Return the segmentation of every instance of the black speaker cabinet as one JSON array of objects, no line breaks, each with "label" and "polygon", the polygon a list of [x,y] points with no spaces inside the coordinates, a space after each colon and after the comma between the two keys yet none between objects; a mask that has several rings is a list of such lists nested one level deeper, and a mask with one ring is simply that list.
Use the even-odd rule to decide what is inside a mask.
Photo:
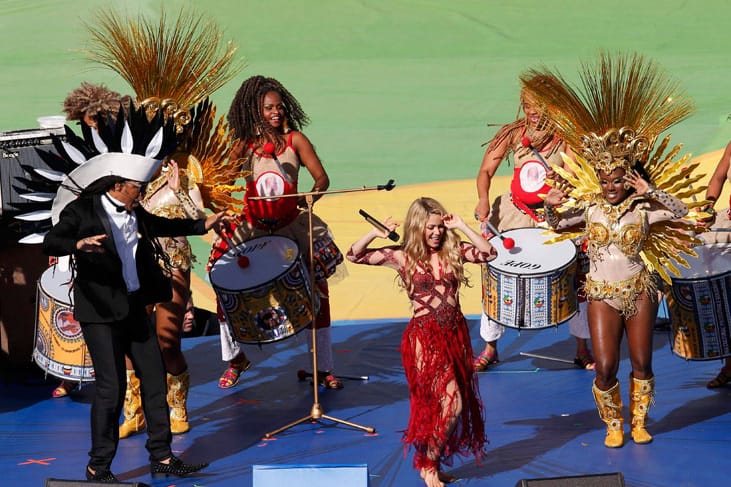
[{"label": "black speaker cabinet", "polygon": [[63,129],[23,129],[25,130],[6,131],[0,132],[0,216],[7,213],[18,213],[18,206],[28,202],[19,196],[19,193],[27,192],[31,189],[23,181],[35,177],[29,172],[34,168],[48,168],[48,165],[36,149],[42,149],[56,154],[52,141],[51,135],[63,136]]},{"label": "black speaker cabinet", "polygon": [[124,486],[145,487],[149,487],[149,484],[134,482],[135,483],[123,482],[102,482],[78,480],[65,480],[49,478],[45,483],[45,487],[105,487]]},{"label": "black speaker cabinet", "polygon": [[558,477],[538,479],[524,479],[519,481],[515,487],[625,487],[624,479],[621,472],[580,476],[562,477]]}]

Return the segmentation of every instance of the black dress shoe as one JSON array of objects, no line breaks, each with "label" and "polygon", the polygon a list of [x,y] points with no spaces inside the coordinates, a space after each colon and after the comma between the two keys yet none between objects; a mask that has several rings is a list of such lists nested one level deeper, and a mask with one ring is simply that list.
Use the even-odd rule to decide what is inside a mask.
[{"label": "black dress shoe", "polygon": [[153,478],[158,478],[162,477],[175,476],[182,477],[200,470],[208,466],[208,463],[192,464],[187,464],[175,456],[171,456],[169,463],[164,463],[157,461],[151,461],[151,473]]},{"label": "black dress shoe", "polygon": [[97,469],[96,473],[92,473],[88,466],[86,472],[86,479],[89,481],[94,481],[104,483],[118,482],[118,480],[109,470],[105,470]]}]

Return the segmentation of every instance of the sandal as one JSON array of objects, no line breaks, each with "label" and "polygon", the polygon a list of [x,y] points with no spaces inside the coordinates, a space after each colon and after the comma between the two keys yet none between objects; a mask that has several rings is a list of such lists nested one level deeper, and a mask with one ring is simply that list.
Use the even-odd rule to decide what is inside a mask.
[{"label": "sandal", "polygon": [[726,369],[722,368],[716,377],[707,383],[706,388],[713,389],[721,387],[725,385],[731,381],[731,371],[726,371]]},{"label": "sandal", "polygon": [[318,375],[320,378],[320,385],[328,389],[342,389],[344,386],[341,380],[335,376],[327,372],[319,372]]},{"label": "sandal", "polygon": [[53,390],[52,395],[53,398],[59,398],[67,396],[71,391],[75,389],[76,385],[65,380],[62,380],[60,384]]},{"label": "sandal", "polygon": [[585,352],[579,353],[573,362],[578,367],[587,370],[595,370],[595,361],[590,351],[586,350]]},{"label": "sandal", "polygon": [[481,372],[487,370],[490,366],[500,363],[496,352],[492,352],[485,350],[483,350],[478,357],[474,359],[473,366],[475,372]]},{"label": "sandal", "polygon": [[226,389],[231,388],[238,384],[241,375],[249,369],[252,365],[251,361],[247,360],[243,364],[239,365],[231,366],[227,368],[219,379],[219,383],[218,384],[219,388]]}]

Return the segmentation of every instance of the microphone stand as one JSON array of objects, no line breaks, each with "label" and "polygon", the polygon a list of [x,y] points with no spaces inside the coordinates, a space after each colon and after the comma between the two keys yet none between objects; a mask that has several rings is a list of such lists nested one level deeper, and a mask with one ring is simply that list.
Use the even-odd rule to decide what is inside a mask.
[{"label": "microphone stand", "polygon": [[316,292],[314,257],[314,242],[313,233],[312,210],[315,202],[314,197],[323,195],[363,191],[382,190],[391,191],[395,186],[393,180],[389,180],[387,184],[378,186],[326,191],[315,191],[275,196],[265,196],[249,197],[250,200],[273,199],[291,197],[304,197],[307,205],[309,240],[309,254],[310,288],[311,294],[310,305],[312,317],[312,323],[311,330],[312,340],[313,394],[313,403],[309,414],[297,420],[265,434],[264,438],[269,439],[281,432],[308,421],[314,421],[325,419],[371,433],[375,433],[375,427],[365,426],[325,414],[324,410],[319,401],[319,389],[316,329],[315,325],[316,313],[315,291]]}]

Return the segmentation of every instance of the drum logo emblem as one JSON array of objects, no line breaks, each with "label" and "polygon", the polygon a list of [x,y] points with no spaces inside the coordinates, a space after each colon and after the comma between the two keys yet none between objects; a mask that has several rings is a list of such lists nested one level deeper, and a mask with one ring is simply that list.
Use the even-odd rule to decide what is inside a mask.
[{"label": "drum logo emblem", "polygon": [[541,264],[511,260],[509,260],[501,264],[507,267],[513,267],[517,268],[526,269],[536,270],[541,268]]},{"label": "drum logo emblem", "polygon": [[506,305],[510,306],[513,304],[513,300],[512,296],[508,295],[505,295],[503,298],[503,303]]},{"label": "drum logo emblem", "polygon": [[55,321],[55,325],[57,329],[63,337],[71,339],[76,338],[81,332],[81,328],[79,322],[73,317],[73,311],[66,309],[67,310],[62,310],[56,313]]},{"label": "drum logo emblem", "polygon": [[545,302],[544,298],[541,296],[539,296],[535,298],[534,303],[533,303],[535,307],[540,308],[541,308],[544,306]]}]

